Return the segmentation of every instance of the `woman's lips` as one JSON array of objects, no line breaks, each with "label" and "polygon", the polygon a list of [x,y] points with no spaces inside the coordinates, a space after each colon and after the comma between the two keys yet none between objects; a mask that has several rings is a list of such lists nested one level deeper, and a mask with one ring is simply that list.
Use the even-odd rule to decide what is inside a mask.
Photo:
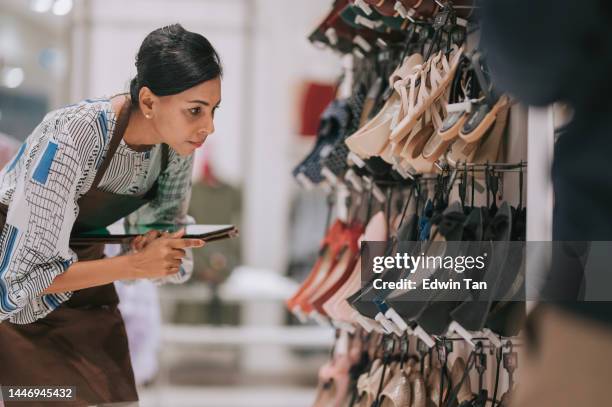
[{"label": "woman's lips", "polygon": [[197,148],[201,147],[204,143],[204,141],[199,142],[187,141],[191,144]]}]

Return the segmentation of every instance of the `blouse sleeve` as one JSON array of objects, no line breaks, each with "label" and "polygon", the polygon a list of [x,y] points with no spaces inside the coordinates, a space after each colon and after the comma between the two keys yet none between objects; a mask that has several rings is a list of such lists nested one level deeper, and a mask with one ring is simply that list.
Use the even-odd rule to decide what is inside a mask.
[{"label": "blouse sleeve", "polygon": [[[129,225],[166,224],[195,224],[195,219],[187,214],[191,195],[193,163],[193,154],[183,158],[169,148],[169,162],[167,168],[158,178],[158,191],[156,196],[153,200],[125,218],[125,222]],[[186,254],[178,273],[164,277],[151,280],[158,285],[169,283],[179,284],[187,281],[193,273],[193,254],[192,249],[186,249]]]},{"label": "blouse sleeve", "polygon": [[[60,114],[42,122],[28,138],[13,160],[2,172],[1,177],[15,177],[15,189],[10,200],[6,222],[0,236],[0,322],[8,319],[11,323],[26,324],[44,317],[72,296],[72,292],[40,295],[49,286],[56,276],[64,272],[70,265],[78,260],[76,255],[69,247],[69,237],[79,211],[77,200],[90,186],[105,143],[107,127],[94,113],[80,117],[67,117]],[[97,116],[106,114],[99,112]]]}]

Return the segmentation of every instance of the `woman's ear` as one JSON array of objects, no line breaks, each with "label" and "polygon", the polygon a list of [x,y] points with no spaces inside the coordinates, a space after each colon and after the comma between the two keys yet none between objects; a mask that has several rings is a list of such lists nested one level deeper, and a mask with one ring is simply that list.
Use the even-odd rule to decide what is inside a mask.
[{"label": "woman's ear", "polygon": [[139,92],[139,105],[142,112],[144,116],[148,119],[152,118],[154,114],[153,111],[154,106],[157,101],[157,97],[147,86],[142,86]]}]

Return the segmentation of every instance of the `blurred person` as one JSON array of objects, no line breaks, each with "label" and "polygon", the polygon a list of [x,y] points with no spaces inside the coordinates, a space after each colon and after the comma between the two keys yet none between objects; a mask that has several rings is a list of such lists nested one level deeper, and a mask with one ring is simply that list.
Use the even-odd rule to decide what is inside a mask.
[{"label": "blurred person", "polygon": [[[191,276],[193,265],[189,248],[203,246],[204,242],[197,239],[182,239],[184,229],[174,233],[153,231],[134,239],[131,251],[116,257],[104,258],[102,244],[79,246],[69,244],[71,232],[105,227],[125,216],[128,223],[194,223],[187,215],[194,153],[214,131],[214,114],[220,103],[222,67],[216,51],[206,38],[177,24],[155,30],[144,39],[136,58],[137,76],[131,81],[129,93],[105,99],[89,99],[48,113],[23,144],[10,163],[0,171],[0,346],[0,384],[19,386],[75,386],[77,405],[138,402],[123,319],[119,310],[114,281],[148,279],[157,284],[185,282]],[[68,405],[66,401],[47,405]],[[7,407],[14,403],[4,400]]]},{"label": "blurred person", "polygon": [[553,240],[571,242],[578,255],[574,263],[561,263],[554,255],[544,291],[544,297],[557,301],[542,301],[530,315],[531,346],[527,363],[521,374],[522,381],[512,405],[524,407],[598,406],[609,405],[608,385],[612,379],[612,302],[580,301],[585,282],[583,264],[578,260],[588,241],[612,241],[612,191],[610,187],[608,166],[612,155],[612,125],[609,120],[612,109],[610,73],[612,69],[612,2],[589,0],[577,2],[570,0],[485,0],[480,3],[482,10],[482,27],[481,40],[495,83],[524,103],[539,106],[546,106],[558,101],[570,104],[574,116],[555,142],[552,175],[554,193]]}]

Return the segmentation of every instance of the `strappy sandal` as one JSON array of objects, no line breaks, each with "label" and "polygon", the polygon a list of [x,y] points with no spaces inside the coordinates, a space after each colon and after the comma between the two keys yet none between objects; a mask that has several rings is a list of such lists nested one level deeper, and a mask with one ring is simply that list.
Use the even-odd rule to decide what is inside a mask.
[{"label": "strappy sandal", "polygon": [[501,110],[507,110],[510,104],[510,100],[507,95],[503,95],[492,105],[484,100],[472,107],[472,111],[463,125],[459,133],[459,137],[469,143],[479,140],[488,129],[492,126]]},{"label": "strappy sandal", "polygon": [[402,160],[400,164],[405,171],[411,174],[424,174],[434,172],[434,168],[433,163],[424,158],[422,154],[423,150],[429,139],[433,136],[435,129],[432,122],[427,122],[425,118],[423,118],[421,123],[414,128],[413,133],[408,139],[403,148],[400,154]]},{"label": "strappy sandal", "polygon": [[488,162],[504,162],[503,153],[503,149],[507,126],[510,105],[508,103],[498,111],[494,124],[490,128],[488,132],[481,140],[478,148],[473,158],[472,162],[480,164],[485,164]]},{"label": "strappy sandal", "polygon": [[[384,149],[388,142],[389,136],[389,129],[393,118],[401,104],[401,97],[395,91],[381,109],[376,116],[355,133],[347,138],[345,142],[351,151],[364,158],[377,155]],[[389,78],[389,82],[395,89],[399,89],[399,85],[395,84],[401,81],[420,65],[422,58],[419,54],[414,54],[407,58],[404,62]]]},{"label": "strappy sandal", "polygon": [[[448,112],[444,108],[443,113],[444,119],[442,120],[435,133],[428,141],[423,150],[423,157],[429,161],[434,162],[445,153],[458,136],[460,130],[467,119],[467,113],[463,111]],[[463,59],[456,71],[450,90],[449,103],[458,103],[467,98],[467,90],[463,83],[463,79],[465,75],[465,63]]]},{"label": "strappy sandal", "polygon": [[507,109],[510,103],[510,98],[506,95],[502,95],[497,97],[491,84],[487,77],[482,65],[481,57],[479,53],[475,53],[472,57],[471,68],[477,83],[473,84],[479,88],[482,95],[479,101],[472,105],[472,109],[459,134],[462,139],[469,143],[475,142],[483,137],[495,121],[498,114],[502,109]]},{"label": "strappy sandal", "polygon": [[[452,167],[456,167],[460,163],[472,163],[485,164],[488,162],[503,162],[504,142],[507,126],[510,105],[507,105],[499,111],[493,126],[479,139],[471,143],[466,142],[463,138],[457,138],[446,155],[446,162]],[[479,172],[475,178],[481,178],[485,175]]]},{"label": "strappy sandal", "polygon": [[410,89],[407,96],[402,99],[403,104],[400,112],[404,114],[398,118],[397,124],[392,128],[391,139],[396,140],[405,137],[410,131],[417,121],[434,102],[443,96],[453,78],[463,52],[463,48],[453,45],[447,59],[446,54],[440,51],[427,61],[425,68],[421,70],[419,77],[415,76],[411,76]]}]

